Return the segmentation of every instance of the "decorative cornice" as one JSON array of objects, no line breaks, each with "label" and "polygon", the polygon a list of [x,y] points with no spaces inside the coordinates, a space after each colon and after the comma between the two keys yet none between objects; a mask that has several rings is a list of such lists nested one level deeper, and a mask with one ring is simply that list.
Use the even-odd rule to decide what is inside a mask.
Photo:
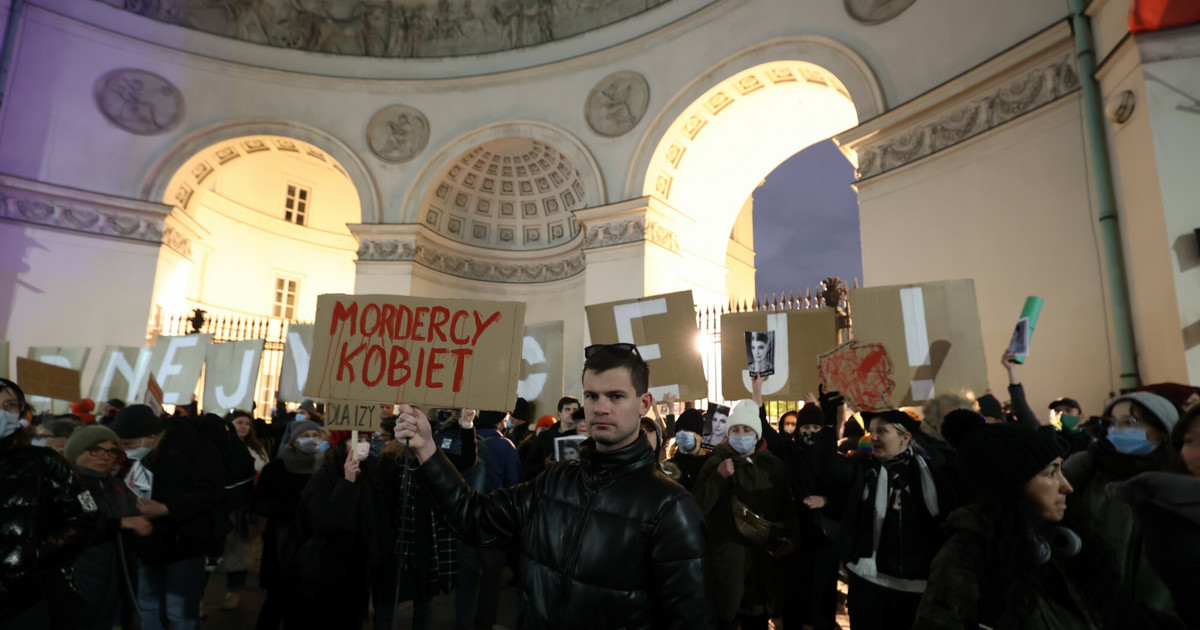
[{"label": "decorative cornice", "polygon": [[1081,84],[1070,54],[1059,56],[1030,70],[1001,86],[954,108],[948,114],[943,110],[901,130],[869,140],[854,149],[858,156],[857,177],[861,180],[882,174],[965,141],[970,138],[1027,114],[1078,90]]},{"label": "decorative cornice", "polygon": [[191,240],[180,231],[173,227],[168,225],[162,230],[162,243],[175,251],[188,258],[191,258]]},{"label": "decorative cornice", "polygon": [[583,253],[579,252],[555,260],[535,262],[509,262],[502,260],[484,260],[447,252],[435,247],[411,240],[389,239],[360,238],[358,261],[412,262],[442,273],[473,280],[511,284],[543,283],[565,279],[581,273],[586,266]]},{"label": "decorative cornice", "polygon": [[680,249],[678,238],[675,232],[663,224],[640,217],[631,217],[622,220],[588,226],[584,240],[584,249],[592,249],[641,241],[648,241],[675,253],[679,253]]},{"label": "decorative cornice", "polygon": [[[0,176],[0,218],[26,223],[90,234],[129,239],[158,244],[164,242],[163,226],[169,207],[134,200],[103,196],[7,176]],[[168,245],[176,249],[184,248],[190,251],[190,246],[181,234],[172,234]],[[154,206],[150,210],[137,206]]]}]

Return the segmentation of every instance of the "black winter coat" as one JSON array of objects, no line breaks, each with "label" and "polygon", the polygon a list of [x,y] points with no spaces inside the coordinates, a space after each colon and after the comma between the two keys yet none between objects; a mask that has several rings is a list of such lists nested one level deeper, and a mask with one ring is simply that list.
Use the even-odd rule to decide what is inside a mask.
[{"label": "black winter coat", "polygon": [[210,440],[205,439],[185,420],[169,421],[167,432],[159,447],[145,458],[144,465],[154,474],[151,498],[166,505],[170,514],[153,520],[154,532],[140,543],[140,557],[143,562],[151,564],[165,564],[208,553],[222,542],[227,530],[225,516],[221,509],[224,482],[222,464],[216,448]]},{"label": "black winter coat", "polygon": [[66,459],[52,449],[19,444],[17,433],[0,441],[0,619],[38,603],[46,596],[47,583],[53,573],[71,565],[87,545],[96,519],[96,506]]},{"label": "black winter coat", "polygon": [[717,617],[708,592],[704,519],[694,499],[655,467],[654,455],[644,435],[631,445],[613,452],[597,453],[591,440],[584,443],[580,460],[553,464],[532,481],[484,495],[476,493],[458,476],[440,450],[419,468],[421,484],[465,543],[480,546],[519,545],[519,611],[516,627],[523,630],[549,628],[676,628],[694,630],[714,629]]},{"label": "black winter coat", "polygon": [[[81,479],[99,508],[98,517],[87,547],[74,563],[75,584],[84,601],[78,612],[79,628],[110,629],[119,601],[126,597],[126,579],[130,585],[137,582],[137,563],[132,551],[137,549],[136,536],[131,532],[122,532],[120,519],[140,515],[135,498],[120,479],[80,468]],[[120,556],[123,549],[126,557]],[[120,536],[122,545],[117,544]]]}]

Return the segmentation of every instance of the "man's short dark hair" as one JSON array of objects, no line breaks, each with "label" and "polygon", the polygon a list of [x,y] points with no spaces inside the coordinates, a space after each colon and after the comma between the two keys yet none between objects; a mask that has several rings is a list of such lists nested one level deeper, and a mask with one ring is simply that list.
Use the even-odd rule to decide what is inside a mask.
[{"label": "man's short dark hair", "polygon": [[597,351],[586,359],[583,372],[592,371],[596,373],[600,373],[617,368],[624,368],[629,370],[632,383],[636,394],[640,396],[648,392],[649,386],[649,368],[646,362],[635,352],[622,352],[605,348]]},{"label": "man's short dark hair", "polygon": [[564,396],[558,401],[557,406],[557,411],[561,412],[566,405],[570,404],[574,404],[581,407],[579,400],[573,397],[569,396]]}]

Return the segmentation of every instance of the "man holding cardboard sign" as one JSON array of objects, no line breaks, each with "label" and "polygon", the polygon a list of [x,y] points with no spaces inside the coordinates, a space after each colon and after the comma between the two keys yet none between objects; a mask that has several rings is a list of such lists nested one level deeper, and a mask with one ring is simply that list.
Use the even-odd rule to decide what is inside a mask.
[{"label": "man holding cardboard sign", "polygon": [[470,489],[433,443],[428,420],[419,410],[403,404],[396,437],[409,440],[421,463],[419,479],[458,535],[471,545],[492,546],[516,543],[521,546],[519,577],[522,594],[518,628],[665,628],[710,629],[716,626],[715,612],[708,596],[703,518],[694,499],[655,468],[654,454],[640,430],[640,417],[648,412],[654,400],[649,393],[649,367],[631,343],[588,347],[583,373],[584,407],[591,440],[585,443],[580,461],[553,464],[536,480],[481,496]]}]

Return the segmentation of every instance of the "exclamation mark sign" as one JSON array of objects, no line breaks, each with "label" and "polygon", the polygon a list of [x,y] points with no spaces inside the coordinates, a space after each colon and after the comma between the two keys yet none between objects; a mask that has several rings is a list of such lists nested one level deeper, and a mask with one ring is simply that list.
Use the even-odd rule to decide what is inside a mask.
[{"label": "exclamation mark sign", "polygon": [[[932,376],[931,349],[926,323],[923,293],[920,287],[900,289],[900,296],[905,334],[908,363],[911,367],[928,369],[915,371]],[[912,400],[917,401],[934,398],[934,382],[932,378],[924,379],[914,378],[911,382]]]}]

